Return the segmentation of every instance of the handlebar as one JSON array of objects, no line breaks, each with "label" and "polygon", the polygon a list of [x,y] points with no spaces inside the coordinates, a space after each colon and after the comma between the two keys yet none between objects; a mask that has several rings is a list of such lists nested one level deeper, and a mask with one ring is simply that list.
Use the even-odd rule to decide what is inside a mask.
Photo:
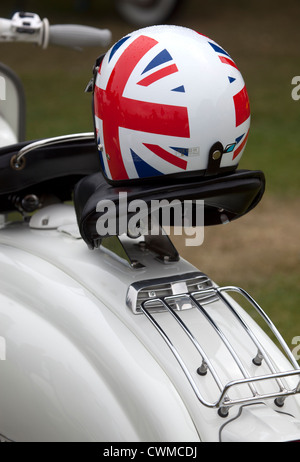
[{"label": "handlebar", "polygon": [[55,45],[59,45],[77,49],[85,47],[96,46],[107,47],[111,41],[112,35],[108,29],[99,29],[94,27],[78,25],[54,25],[50,26],[48,21],[45,17],[43,20],[36,14],[32,13],[15,13],[11,20],[0,18],[0,42],[28,42],[37,44],[45,48],[50,44]]},{"label": "handlebar", "polygon": [[76,48],[87,47],[100,45],[104,47],[107,47],[111,41],[112,36],[110,31],[107,29],[99,29],[92,27],[77,25],[67,25],[54,25],[49,27],[49,44],[55,45],[59,45]]}]

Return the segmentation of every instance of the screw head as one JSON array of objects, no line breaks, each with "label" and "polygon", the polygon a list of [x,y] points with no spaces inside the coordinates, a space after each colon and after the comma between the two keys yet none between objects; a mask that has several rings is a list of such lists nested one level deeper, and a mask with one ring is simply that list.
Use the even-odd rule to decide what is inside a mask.
[{"label": "screw head", "polygon": [[217,160],[220,159],[220,158],[222,154],[220,150],[217,150],[213,152],[212,156],[213,160]]}]

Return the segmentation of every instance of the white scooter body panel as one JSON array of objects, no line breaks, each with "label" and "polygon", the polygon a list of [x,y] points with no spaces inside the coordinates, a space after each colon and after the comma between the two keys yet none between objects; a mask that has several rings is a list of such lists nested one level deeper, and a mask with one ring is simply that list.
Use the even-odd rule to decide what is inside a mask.
[{"label": "white scooter body panel", "polygon": [[[98,299],[82,285],[54,265],[26,251],[1,245],[0,267],[1,273],[0,334],[6,339],[6,361],[1,361],[2,374],[0,400],[1,416],[0,433],[16,441],[136,441],[174,440],[198,441],[198,436],[186,409],[177,393],[164,372],[146,349],[126,326]],[[74,245],[78,248],[78,242],[69,242],[70,251]],[[31,230],[33,241],[37,234]],[[83,251],[89,252],[83,244]],[[165,418],[169,425],[164,425]],[[67,241],[71,238],[62,238]]]},{"label": "white scooter body panel", "polygon": [[[215,409],[203,406],[197,398],[170,349],[145,316],[134,314],[126,304],[128,288],[133,282],[196,272],[196,268],[181,258],[177,263],[166,265],[158,261],[149,253],[139,255],[144,268],[132,269],[103,250],[90,251],[76,233],[76,224],[64,223],[60,229],[57,222],[54,229],[33,229],[27,224],[10,224],[0,231],[0,336],[6,340],[6,361],[0,361],[1,377],[0,408],[0,435],[15,441],[179,441],[183,442],[245,440],[285,441],[299,439],[300,431],[300,414],[298,397],[289,396],[283,408],[276,407],[273,400],[246,406],[234,406],[226,419],[221,418]],[[195,325],[203,343],[213,354],[213,361],[227,381],[236,374],[236,364],[230,358],[219,338],[214,337],[193,308],[183,313],[184,319]],[[232,325],[232,317],[221,309],[216,302],[214,308],[223,327],[234,332],[233,339],[242,356],[249,357],[253,354],[250,344],[240,340],[239,328]],[[247,321],[257,336],[267,343],[274,362],[287,370],[292,369],[286,359],[250,317]],[[197,379],[204,394],[212,400],[215,386],[209,375]],[[180,348],[186,352],[192,364],[199,360],[181,335],[177,335]],[[264,365],[258,368],[252,364],[253,374],[264,374]],[[162,324],[170,324],[166,313],[159,313]],[[281,423],[280,435],[272,423],[274,417]],[[177,337],[176,326],[171,328]]]}]

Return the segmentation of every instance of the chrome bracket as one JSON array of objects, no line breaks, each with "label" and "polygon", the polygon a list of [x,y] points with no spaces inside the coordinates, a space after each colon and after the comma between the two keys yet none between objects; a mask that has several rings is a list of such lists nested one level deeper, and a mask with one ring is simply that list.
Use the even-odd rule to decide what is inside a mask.
[{"label": "chrome bracket", "polygon": [[64,143],[72,141],[89,140],[94,138],[94,132],[86,132],[88,133],[83,133],[66,135],[44,139],[43,139],[30,143],[22,148],[18,153],[12,157],[10,163],[11,167],[15,170],[20,171],[24,169],[26,165],[26,156],[31,152],[38,149],[53,145],[58,144]]}]

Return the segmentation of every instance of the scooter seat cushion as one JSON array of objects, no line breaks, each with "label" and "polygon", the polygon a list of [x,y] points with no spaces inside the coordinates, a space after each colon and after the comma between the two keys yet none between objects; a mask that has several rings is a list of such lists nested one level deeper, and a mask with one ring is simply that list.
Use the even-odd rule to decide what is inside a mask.
[{"label": "scooter seat cushion", "polygon": [[[116,215],[116,236],[120,231],[120,223],[122,218],[122,230],[124,222],[124,207],[120,206],[119,193],[127,193],[127,203],[138,198],[146,202],[149,214],[151,210],[151,201],[164,199],[171,202],[176,199],[182,202],[188,200],[195,204],[195,200],[202,200],[204,204],[204,226],[216,225],[224,223],[224,216],[227,222],[241,217],[250,211],[260,202],[265,190],[265,175],[260,171],[240,170],[226,175],[199,180],[191,179],[185,182],[178,182],[160,183],[153,181],[149,183],[141,183],[129,186],[114,186],[109,184],[99,172],[84,178],[75,186],[74,197],[75,206],[79,228],[82,237],[90,248],[96,247],[104,236],[99,235],[97,228],[97,220],[106,212],[100,211],[98,204],[102,201],[109,201],[115,205]],[[132,215],[126,211],[126,220],[130,221]],[[193,217],[193,224],[197,217]]]},{"label": "scooter seat cushion", "polygon": [[92,138],[91,140],[70,141],[59,144],[40,147],[26,155],[26,163],[23,169],[15,170],[12,166],[12,159],[18,154],[20,150],[29,143],[28,141],[8,146],[0,149],[0,211],[3,212],[15,209],[10,198],[15,195],[23,196],[27,194],[50,194],[56,196],[61,200],[71,200],[74,186],[82,177],[89,175],[100,170],[100,163],[95,142]]}]

